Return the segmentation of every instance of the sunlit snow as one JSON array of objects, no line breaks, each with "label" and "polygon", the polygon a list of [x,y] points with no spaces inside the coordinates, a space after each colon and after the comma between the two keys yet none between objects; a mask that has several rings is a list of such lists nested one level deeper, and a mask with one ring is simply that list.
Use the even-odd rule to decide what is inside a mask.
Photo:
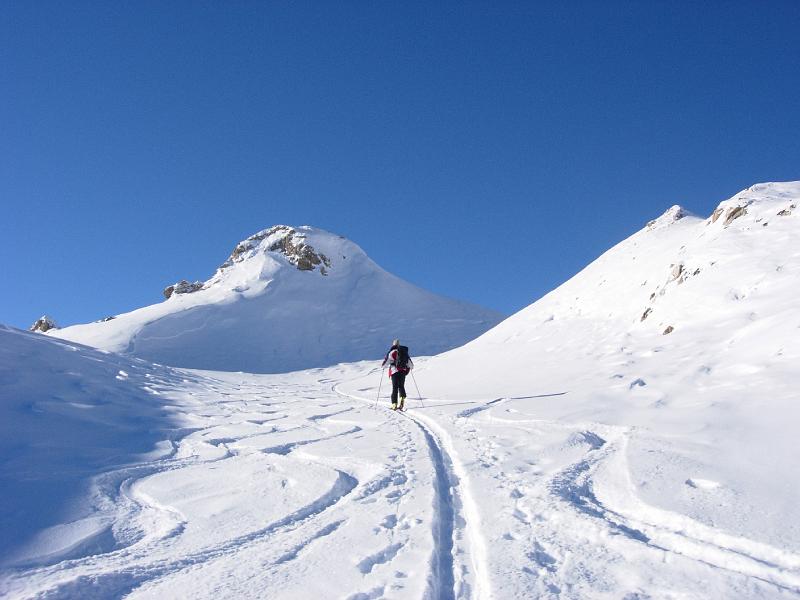
[{"label": "sunlit snow", "polygon": [[407,413],[388,410],[388,379],[379,369],[381,351],[370,360],[282,374],[259,374],[178,369],[101,351],[46,335],[0,327],[2,560],[1,596],[15,598],[181,598],[497,599],[800,598],[800,486],[797,479],[799,400],[796,382],[800,360],[800,270],[799,183],[757,185],[722,203],[713,217],[701,218],[675,207],[608,252],[550,294],[463,347],[429,358],[416,356]]}]

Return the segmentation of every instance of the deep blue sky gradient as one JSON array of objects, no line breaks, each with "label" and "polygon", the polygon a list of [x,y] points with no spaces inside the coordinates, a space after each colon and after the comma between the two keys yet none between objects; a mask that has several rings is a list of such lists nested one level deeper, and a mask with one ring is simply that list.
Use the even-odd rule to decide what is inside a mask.
[{"label": "deep blue sky gradient", "polygon": [[162,288],[180,278],[206,280],[239,240],[272,224],[313,225],[350,237],[387,270],[432,291],[512,313],[535,300],[675,203],[704,216],[720,201],[758,181],[800,179],[800,2],[450,2],[14,2],[4,2],[0,17],[0,259],[3,265],[0,322],[25,327],[46,311],[63,324],[84,322],[160,301]]}]

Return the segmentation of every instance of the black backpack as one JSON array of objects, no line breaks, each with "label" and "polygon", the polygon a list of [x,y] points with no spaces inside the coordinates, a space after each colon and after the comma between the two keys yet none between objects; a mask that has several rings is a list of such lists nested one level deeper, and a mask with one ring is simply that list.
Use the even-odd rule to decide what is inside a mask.
[{"label": "black backpack", "polygon": [[409,354],[409,350],[407,346],[401,345],[397,347],[397,357],[395,361],[395,368],[402,370],[408,370]]}]

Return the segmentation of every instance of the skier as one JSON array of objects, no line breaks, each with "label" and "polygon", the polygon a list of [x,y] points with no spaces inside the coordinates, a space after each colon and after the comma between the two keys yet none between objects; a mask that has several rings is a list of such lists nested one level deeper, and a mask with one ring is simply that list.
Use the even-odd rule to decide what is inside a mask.
[{"label": "skier", "polygon": [[[392,343],[392,346],[386,355],[381,366],[382,367],[389,363],[389,376],[392,381],[391,408],[394,410],[404,410],[404,402],[406,398],[406,393],[404,385],[405,379],[407,375],[413,367],[413,363],[409,356],[408,347],[400,345],[399,339],[395,339]],[[399,405],[398,402],[398,392],[399,394]]]}]

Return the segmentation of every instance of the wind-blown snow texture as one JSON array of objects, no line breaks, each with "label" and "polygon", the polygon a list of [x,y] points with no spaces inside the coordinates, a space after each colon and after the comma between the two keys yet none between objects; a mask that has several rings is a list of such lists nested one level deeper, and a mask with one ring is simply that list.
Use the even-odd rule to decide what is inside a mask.
[{"label": "wind-blown snow texture", "polygon": [[798,403],[795,382],[800,351],[798,183],[756,185],[723,204],[716,220],[695,218],[676,207],[604,255],[557,290],[466,346],[430,359],[420,358],[407,386],[426,395],[403,414],[388,411],[386,376],[368,362],[276,375],[187,371],[122,358],[38,334],[0,328],[3,438],[1,504],[22,517],[3,520],[0,595],[15,598],[246,598],[615,599],[800,598],[800,488],[796,479]]},{"label": "wind-blown snow texture", "polygon": [[374,357],[385,352],[393,339],[399,337],[419,353],[433,354],[457,347],[485,332],[504,318],[499,313],[427,292],[382,270],[354,242],[315,228],[276,226],[239,243],[233,255],[198,292],[172,295],[167,301],[117,316],[114,320],[52,330],[52,335],[110,351],[122,353],[173,366],[248,372],[282,372]]}]

